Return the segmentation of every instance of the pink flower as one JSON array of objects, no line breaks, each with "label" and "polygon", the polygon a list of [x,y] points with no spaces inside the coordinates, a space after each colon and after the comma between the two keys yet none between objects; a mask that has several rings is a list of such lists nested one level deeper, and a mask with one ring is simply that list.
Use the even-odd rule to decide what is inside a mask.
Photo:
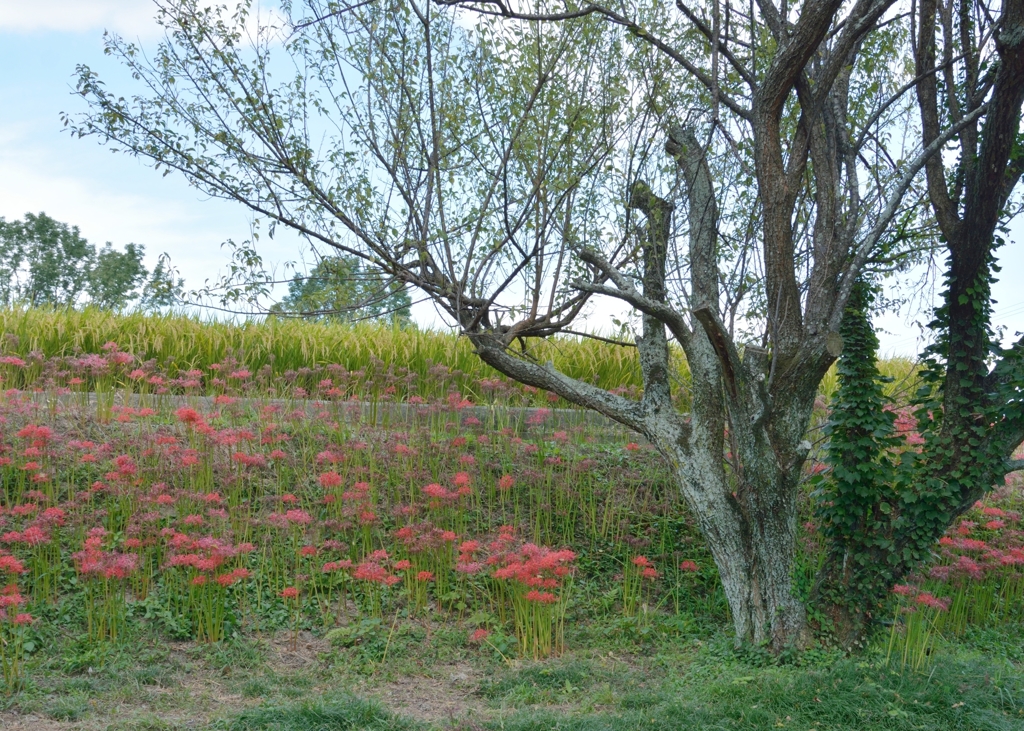
[{"label": "pink flower", "polygon": [[950,604],[950,599],[940,599],[927,592],[922,592],[915,597],[915,602],[918,604],[942,611],[947,611]]},{"label": "pink flower", "polygon": [[342,483],[342,477],[336,471],[330,471],[320,475],[319,480],[320,485],[325,489],[339,487]]},{"label": "pink flower", "polygon": [[293,523],[297,525],[309,525],[312,521],[312,517],[305,511],[293,509],[285,512],[284,517],[289,523]]},{"label": "pink flower", "polygon": [[478,628],[469,634],[469,641],[475,644],[479,644],[485,641],[490,636],[490,632],[486,629],[482,628]]},{"label": "pink flower", "polygon": [[680,570],[686,572],[699,572],[699,567],[694,561],[690,560],[684,560],[679,567]]},{"label": "pink flower", "polygon": [[175,413],[178,420],[186,424],[192,425],[200,423],[203,421],[202,416],[195,409],[187,407],[183,407],[178,409]]},{"label": "pink flower", "polygon": [[297,599],[299,595],[299,589],[296,587],[287,587],[280,592],[280,596],[286,599]]},{"label": "pink flower", "polygon": [[545,604],[552,604],[558,601],[557,597],[555,594],[548,592],[542,592],[535,590],[531,590],[525,595],[525,599],[530,602]]}]

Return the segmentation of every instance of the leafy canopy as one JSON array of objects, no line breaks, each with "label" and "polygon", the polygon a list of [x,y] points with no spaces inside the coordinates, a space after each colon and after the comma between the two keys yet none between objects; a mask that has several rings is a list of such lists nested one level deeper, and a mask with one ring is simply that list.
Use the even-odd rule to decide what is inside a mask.
[{"label": "leafy canopy", "polygon": [[176,280],[166,255],[162,256],[151,274],[143,264],[145,247],[131,242],[120,252],[108,242],[98,250],[83,237],[77,227],[60,222],[42,212],[38,214],[27,213],[23,220],[7,221],[0,216],[0,303],[6,306],[21,304],[36,306],[72,307],[87,304],[110,310],[121,310],[134,303],[144,309],[173,305],[182,288],[181,279]]}]

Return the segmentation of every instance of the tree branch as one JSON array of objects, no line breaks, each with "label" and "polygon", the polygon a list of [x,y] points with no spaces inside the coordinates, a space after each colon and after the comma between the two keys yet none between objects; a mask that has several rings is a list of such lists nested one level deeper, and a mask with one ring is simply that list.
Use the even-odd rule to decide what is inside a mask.
[{"label": "tree branch", "polygon": [[948,141],[957,135],[963,127],[974,122],[979,116],[987,110],[987,105],[981,105],[963,117],[960,123],[949,128],[941,135],[933,140],[910,164],[904,174],[894,188],[884,209],[863,241],[856,249],[853,257],[840,276],[839,293],[835,301],[837,305],[830,318],[830,330],[838,330],[844,309],[855,281],[873,249],[898,210],[903,197],[915,177],[931,158],[939,153]]},{"label": "tree branch", "polygon": [[[524,13],[512,10],[501,0],[433,0],[439,5],[462,8],[479,14],[526,21],[563,21],[583,18],[592,15],[598,15],[612,23],[622,27],[656,48],[681,66],[702,85],[710,91],[714,91],[716,85],[714,80],[702,71],[682,53],[665,41],[657,37],[638,23],[615,11],[597,4],[591,4],[577,10],[560,13]],[[734,113],[744,119],[751,119],[751,112],[729,96],[719,94],[720,101]],[[480,6],[494,5],[498,10],[491,10]]]}]

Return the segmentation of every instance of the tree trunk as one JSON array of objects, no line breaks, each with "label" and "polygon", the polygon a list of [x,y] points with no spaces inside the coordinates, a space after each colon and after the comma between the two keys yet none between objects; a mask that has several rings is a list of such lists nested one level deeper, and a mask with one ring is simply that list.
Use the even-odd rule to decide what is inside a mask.
[{"label": "tree trunk", "polygon": [[[719,573],[722,587],[729,605],[737,642],[766,645],[776,652],[793,646],[804,647],[809,639],[804,608],[794,595],[792,577],[795,549],[795,500],[747,502],[732,493],[721,469],[721,457],[691,444],[690,449],[682,450],[670,439],[656,442],[672,468],[686,501],[696,517]],[[780,492],[763,486],[748,486],[747,494],[762,494]]]}]

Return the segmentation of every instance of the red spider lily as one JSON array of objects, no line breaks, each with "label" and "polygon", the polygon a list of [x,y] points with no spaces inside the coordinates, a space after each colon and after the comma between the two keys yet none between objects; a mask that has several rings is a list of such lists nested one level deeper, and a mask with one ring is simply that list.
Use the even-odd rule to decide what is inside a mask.
[{"label": "red spider lily", "polygon": [[3,592],[0,596],[0,609],[5,609],[9,611],[14,608],[26,603],[25,599],[21,594],[17,592],[17,588],[12,585],[5,587]]},{"label": "red spider lily", "polygon": [[371,561],[364,561],[356,566],[352,576],[357,579],[374,583],[388,584],[392,578],[398,580],[398,577],[392,575],[382,566],[378,563]]},{"label": "red spider lily", "polygon": [[698,565],[694,561],[690,560],[683,560],[679,566],[679,570],[686,572],[694,573],[700,570]]},{"label": "red spider lily", "polygon": [[15,556],[8,554],[0,553],[0,572],[12,574],[23,574],[26,570],[24,566]]},{"label": "red spider lily", "polygon": [[322,488],[328,489],[339,487],[343,482],[341,475],[334,471],[330,471],[319,475],[319,482]]},{"label": "red spider lily", "polygon": [[957,548],[964,550],[975,551],[984,551],[989,549],[989,545],[984,541],[975,539],[959,538],[958,539],[954,539],[952,545]]},{"label": "red spider lily", "polygon": [[527,587],[550,589],[558,586],[560,578],[566,576],[570,569],[569,565],[576,557],[575,553],[566,549],[557,551],[527,542],[516,552],[506,555],[503,561],[504,565],[494,571],[493,576],[498,579],[511,579]]},{"label": "red spider lily", "polygon": [[531,590],[524,595],[527,602],[534,602],[542,604],[552,604],[557,603],[558,599],[555,594],[548,592],[543,592],[535,590]]},{"label": "red spider lily", "polygon": [[124,579],[138,568],[139,560],[138,555],[131,553],[106,552],[100,549],[96,542],[99,539],[91,539],[86,541],[85,549],[72,555],[79,573],[87,577],[91,576],[108,579]]},{"label": "red spider lily", "polygon": [[947,598],[939,598],[927,592],[922,592],[916,596],[914,600],[917,604],[941,611],[948,611],[951,600]]},{"label": "red spider lily", "polygon": [[51,542],[50,536],[42,529],[38,526],[29,526],[21,532],[14,531],[3,534],[0,540],[6,543],[18,543],[30,546],[34,546]]},{"label": "red spider lily", "polygon": [[290,525],[303,526],[311,524],[313,520],[311,515],[303,510],[295,509],[291,509],[282,514],[272,514],[267,517],[268,522],[272,524],[285,527]]},{"label": "red spider lily", "polygon": [[40,516],[40,522],[47,525],[58,526],[63,526],[65,522],[66,514],[62,508],[52,507],[44,510]]},{"label": "red spider lily", "polygon": [[178,420],[188,425],[197,425],[203,423],[204,420],[200,413],[194,409],[189,407],[182,407],[176,410],[175,414]]},{"label": "red spider lily", "polygon": [[266,458],[259,454],[250,454],[243,452],[235,452],[232,456],[232,461],[243,466],[256,467],[266,467]]}]

